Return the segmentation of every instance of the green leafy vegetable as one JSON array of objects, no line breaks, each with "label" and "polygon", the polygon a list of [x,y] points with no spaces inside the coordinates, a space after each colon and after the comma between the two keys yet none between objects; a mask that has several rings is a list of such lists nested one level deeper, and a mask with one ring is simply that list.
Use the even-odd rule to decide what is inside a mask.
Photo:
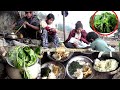
[{"label": "green leafy vegetable", "polygon": [[17,68],[23,68],[24,66],[24,61],[25,63],[25,67],[28,67],[36,63],[37,62],[37,58],[38,58],[36,54],[31,48],[27,46],[23,47],[18,46],[13,49],[9,51],[11,52],[8,53],[8,58],[13,65]]},{"label": "green leafy vegetable", "polygon": [[72,75],[74,74],[74,72],[79,68],[80,70],[83,66],[78,63],[79,62],[73,61],[68,68],[69,73]]},{"label": "green leafy vegetable", "polygon": [[47,76],[48,77],[50,72],[52,71],[47,67],[43,68],[41,70],[41,77]]},{"label": "green leafy vegetable", "polygon": [[40,53],[40,47],[36,47],[34,50],[34,52],[38,55],[40,55],[41,51]]},{"label": "green leafy vegetable", "polygon": [[39,51],[38,53],[38,49],[39,50],[41,49],[39,48],[36,49],[37,52],[35,53],[36,52],[32,50],[34,49],[32,49],[28,46],[23,47],[17,46],[16,47],[10,50],[8,54],[8,60],[10,60],[11,64],[17,68],[20,69],[22,77],[25,79],[29,79],[30,77],[29,73],[26,69],[26,67],[29,67],[33,65],[37,62],[38,56],[37,54],[41,52]]},{"label": "green leafy vegetable", "polygon": [[28,71],[26,70],[21,70],[21,72],[20,73],[22,78],[25,79],[30,79],[30,75]]},{"label": "green leafy vegetable", "polygon": [[113,31],[114,31],[115,27],[116,26],[118,21],[115,15],[116,14],[113,14],[109,12],[105,12],[100,15],[95,15],[93,23],[92,23],[92,20],[93,16],[92,18],[93,14],[90,18],[90,23],[89,21],[90,24],[90,26],[93,30],[92,25],[93,24],[94,24],[95,29],[99,32],[102,33],[109,33]]}]

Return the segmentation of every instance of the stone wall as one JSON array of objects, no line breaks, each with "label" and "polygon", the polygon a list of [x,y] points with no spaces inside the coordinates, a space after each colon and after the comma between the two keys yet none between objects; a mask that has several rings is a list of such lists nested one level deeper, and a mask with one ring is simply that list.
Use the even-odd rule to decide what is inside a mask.
[{"label": "stone wall", "polygon": [[[12,28],[12,26],[14,22],[15,22],[20,18],[24,17],[25,14],[24,11],[0,11],[0,33],[4,33],[3,32],[7,33],[11,33],[12,31],[13,26]],[[37,14],[37,11],[34,11],[34,14]]]},{"label": "stone wall", "polygon": [[13,23],[17,21],[20,17],[19,12],[17,11],[0,11],[0,33],[4,33],[2,32],[8,33],[12,32],[12,27]]}]

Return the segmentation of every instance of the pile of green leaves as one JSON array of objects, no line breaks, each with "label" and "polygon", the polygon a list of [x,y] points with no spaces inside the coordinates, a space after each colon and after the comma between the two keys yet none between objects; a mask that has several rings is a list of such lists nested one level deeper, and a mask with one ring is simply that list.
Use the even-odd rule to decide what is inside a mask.
[{"label": "pile of green leaves", "polygon": [[93,16],[90,17],[90,21],[89,24],[90,22],[90,26],[93,30],[92,25],[93,23],[94,25],[94,27],[98,32],[103,33],[109,33],[113,31],[114,31],[115,27],[116,26],[118,21],[115,15],[116,14],[113,14],[109,12],[105,12],[100,15],[96,15],[94,16],[94,20],[92,24],[92,20]]},{"label": "pile of green leaves", "polygon": [[29,67],[37,62],[38,56],[38,54],[41,52],[37,51],[40,49],[36,48],[36,50],[35,48],[36,52],[28,46],[23,47],[17,46],[16,47],[10,50],[8,54],[8,61],[9,59],[12,64],[13,65],[17,68]]},{"label": "pile of green leaves", "polygon": [[70,74],[71,75],[75,74],[74,73],[77,69],[81,69],[83,66],[78,63],[79,62],[73,61],[68,68],[68,70]]}]

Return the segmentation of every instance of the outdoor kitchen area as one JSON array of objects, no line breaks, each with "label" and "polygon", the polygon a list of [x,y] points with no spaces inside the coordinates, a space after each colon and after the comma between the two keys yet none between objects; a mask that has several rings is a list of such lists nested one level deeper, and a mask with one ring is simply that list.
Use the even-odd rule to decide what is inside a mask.
[{"label": "outdoor kitchen area", "polygon": [[[52,11],[44,13],[41,11],[0,11],[0,79],[120,79],[120,51],[119,53],[120,47],[120,28],[115,26],[116,32],[115,34],[112,34],[112,36],[100,34],[96,31],[94,31],[94,28],[100,30],[106,31],[108,35],[108,32],[112,29],[111,25],[106,24],[107,20],[109,19],[113,20],[108,22],[115,23],[115,24],[120,21],[113,16],[115,15],[106,12],[93,18],[97,21],[93,22],[91,18],[95,12],[91,11],[84,11],[85,15],[87,15],[90,13],[90,17],[86,17],[88,21],[85,20],[85,17],[79,20],[74,17],[75,21],[71,19],[75,13],[80,13],[82,18],[84,16],[83,11],[78,12],[76,11],[56,11]],[[55,26],[53,22],[56,22]],[[99,21],[103,19],[103,21]],[[67,22],[71,22],[70,24]],[[108,25],[107,27],[104,25]],[[107,19],[105,18],[110,17]]]}]

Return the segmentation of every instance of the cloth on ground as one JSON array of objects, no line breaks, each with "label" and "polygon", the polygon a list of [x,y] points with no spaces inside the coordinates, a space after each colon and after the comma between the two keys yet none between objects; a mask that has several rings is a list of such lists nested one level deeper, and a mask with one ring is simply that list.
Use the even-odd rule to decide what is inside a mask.
[{"label": "cloth on ground", "polygon": [[67,42],[74,43],[78,44],[77,45],[77,48],[84,48],[88,46],[90,45],[88,45],[82,41],[79,40],[73,37]]}]

